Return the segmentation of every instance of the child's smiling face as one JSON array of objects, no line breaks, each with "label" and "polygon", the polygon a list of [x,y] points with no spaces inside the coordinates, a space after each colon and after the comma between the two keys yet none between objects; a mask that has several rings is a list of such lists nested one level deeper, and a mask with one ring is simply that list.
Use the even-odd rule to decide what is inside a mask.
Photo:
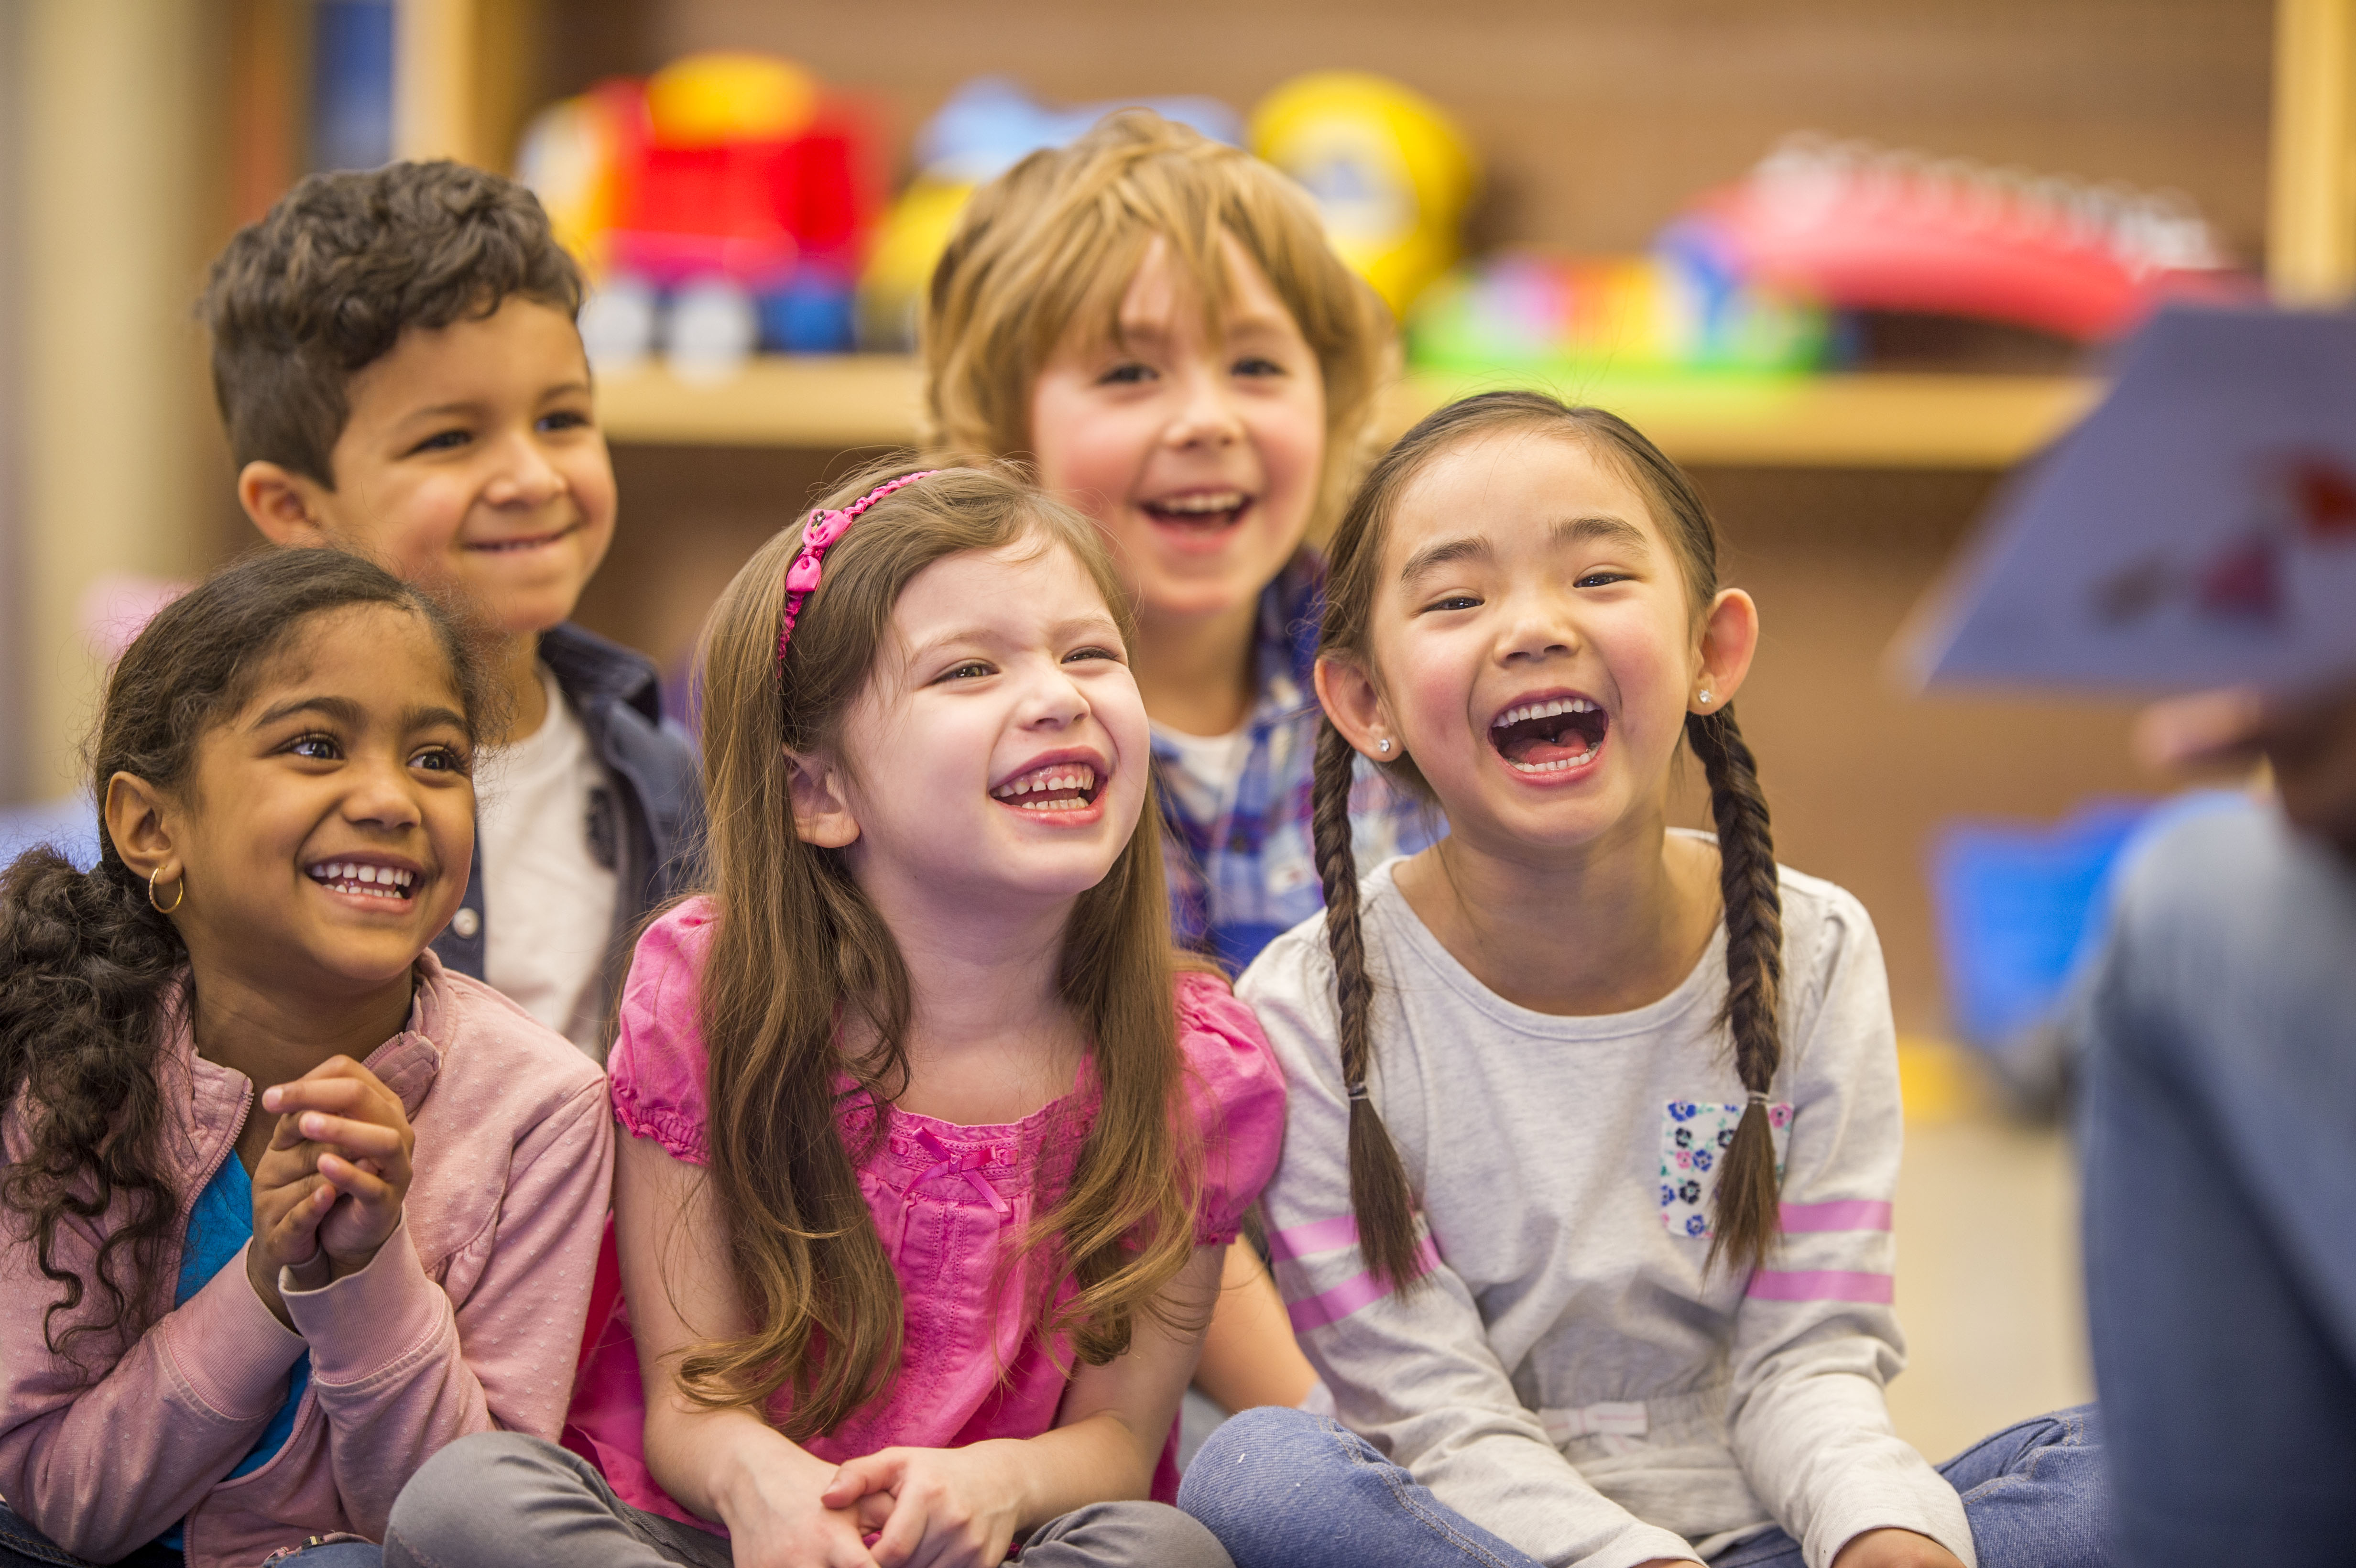
[{"label": "child's smiling face", "polygon": [[280,970],[273,987],[299,995],[398,978],[454,915],[464,896],[472,851],[475,796],[463,705],[444,650],[422,617],[389,605],[359,605],[323,613],[269,664],[241,709],[204,735],[185,795],[166,807],[174,857],[184,869],[187,893],[173,913],[200,973],[211,963],[251,974],[261,965]]},{"label": "child's smiling face", "polygon": [[[566,619],[611,543],[616,509],[616,485],[605,441],[594,421],[589,371],[578,334],[565,312],[513,295],[486,317],[404,331],[392,350],[359,371],[348,384],[348,420],[331,453],[332,491],[304,479],[294,485],[313,517],[288,528],[316,528],[329,541],[374,558],[408,581],[457,589],[498,632],[509,635],[537,635]],[[283,532],[256,514],[279,542],[310,542],[300,531]]]},{"label": "child's smiling face", "polygon": [[1320,669],[1320,691],[1361,751],[1382,761],[1377,736],[1400,743],[1441,800],[1454,832],[1504,851],[1590,845],[1618,827],[1655,827],[1665,813],[1669,768],[1688,713],[1722,708],[1747,670],[1757,624],[1748,595],[1726,589],[1697,614],[1676,551],[1637,486],[1578,440],[1508,430],[1471,439],[1436,457],[1401,490],[1387,530],[1369,632],[1375,679],[1330,657]]},{"label": "child's smiling face", "polygon": [[1105,342],[1077,323],[1042,369],[1032,391],[1031,434],[1041,485],[1092,517],[1107,533],[1148,624],[1226,614],[1253,603],[1300,546],[1315,504],[1324,458],[1326,402],[1320,363],[1260,268],[1233,238],[1222,237],[1230,288],[1222,320],[1207,324],[1196,287],[1170,260],[1166,243],[1154,241],[1119,303],[1118,338]]},{"label": "child's smiling face", "polygon": [[1101,880],[1131,838],[1145,800],[1150,731],[1119,626],[1092,578],[1068,549],[1035,535],[998,551],[950,555],[924,568],[900,594],[875,671],[843,727],[844,768],[797,766],[796,801],[799,829],[813,842],[849,846],[855,874],[884,908],[905,908],[910,898],[970,908],[1071,899]]}]

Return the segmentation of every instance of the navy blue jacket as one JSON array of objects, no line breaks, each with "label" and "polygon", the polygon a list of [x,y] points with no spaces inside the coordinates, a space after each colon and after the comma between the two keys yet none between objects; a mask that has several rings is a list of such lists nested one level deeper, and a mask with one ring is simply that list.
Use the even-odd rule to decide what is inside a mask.
[{"label": "navy blue jacket", "polygon": [[[605,967],[605,1011],[610,1014],[645,916],[686,890],[702,845],[705,822],[699,758],[684,730],[662,720],[659,672],[648,657],[567,622],[543,635],[539,650],[606,770],[613,787],[594,792],[584,832],[584,850],[619,875],[616,923]],[[481,979],[488,935],[483,900],[482,848],[478,836],[464,904],[433,947],[447,967]]]}]

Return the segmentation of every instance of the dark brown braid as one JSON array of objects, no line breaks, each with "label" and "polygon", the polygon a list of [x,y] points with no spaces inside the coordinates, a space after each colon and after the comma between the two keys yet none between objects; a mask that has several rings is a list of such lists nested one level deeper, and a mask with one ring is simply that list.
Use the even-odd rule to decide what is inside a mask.
[{"label": "dark brown braid", "polygon": [[1397,1148],[1367,1094],[1366,1077],[1373,1058],[1370,1018],[1373,987],[1365,965],[1349,808],[1356,752],[1329,720],[1320,725],[1312,792],[1313,844],[1325,901],[1327,943],[1335,971],[1340,1062],[1349,1100],[1348,1154],[1351,1203],[1358,1222],[1360,1254],[1376,1278],[1396,1290],[1411,1286],[1425,1271],[1414,1229],[1415,1203]]},{"label": "dark brown braid", "polygon": [[1720,1168],[1711,1245],[1704,1270],[1726,1255],[1746,1273],[1762,1263],[1780,1231],[1779,1187],[1766,1099],[1780,1061],[1779,1004],[1782,976],[1782,928],[1779,882],[1766,805],[1750,751],[1728,706],[1712,714],[1688,714],[1686,738],[1704,766],[1718,837],[1727,944],[1728,992],[1724,1018],[1733,1042],[1735,1066],[1749,1100]]},{"label": "dark brown braid", "polygon": [[[1708,1268],[1724,1254],[1747,1270],[1762,1261],[1779,1232],[1778,1180],[1766,1104],[1781,1056],[1777,1009],[1782,975],[1780,895],[1768,815],[1751,753],[1729,709],[1687,720],[1687,738],[1706,769],[1719,838],[1728,943],[1729,997],[1725,1015],[1739,1078],[1750,1098],[1721,1169]],[[1402,492],[1434,457],[1463,442],[1508,429],[1561,434],[1617,466],[1644,495],[1678,558],[1697,615],[1719,592],[1717,527],[1692,481],[1639,431],[1607,411],[1566,405],[1539,392],[1486,392],[1443,406],[1413,427],[1374,464],[1333,534],[1318,655],[1365,667],[1370,659],[1369,620],[1377,592],[1386,527]],[[1327,906],[1326,938],[1335,968],[1342,1066],[1352,1094],[1349,1142],[1352,1197],[1363,1257],[1376,1276],[1398,1287],[1422,1275],[1412,1196],[1395,1147],[1363,1089],[1371,1060],[1371,978],[1366,972],[1347,815],[1354,752],[1328,722],[1321,732],[1313,796],[1314,844]],[[1432,797],[1412,758],[1402,755],[1384,768],[1393,785]]]}]

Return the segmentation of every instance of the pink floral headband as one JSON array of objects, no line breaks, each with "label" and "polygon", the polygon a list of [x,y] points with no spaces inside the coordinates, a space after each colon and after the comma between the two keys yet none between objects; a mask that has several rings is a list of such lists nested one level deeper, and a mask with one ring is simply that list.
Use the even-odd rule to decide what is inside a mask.
[{"label": "pink floral headband", "polygon": [[927,470],[903,475],[882,484],[849,507],[839,510],[814,509],[803,534],[799,552],[785,574],[786,595],[777,645],[777,657],[781,667],[800,606],[820,582],[822,559],[828,549],[847,531],[851,522],[882,498],[942,471]]}]

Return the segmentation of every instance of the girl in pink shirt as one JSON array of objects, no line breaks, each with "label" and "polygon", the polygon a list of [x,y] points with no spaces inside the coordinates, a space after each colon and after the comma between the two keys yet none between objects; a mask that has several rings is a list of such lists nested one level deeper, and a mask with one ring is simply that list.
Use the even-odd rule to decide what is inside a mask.
[{"label": "girl in pink shirt", "polygon": [[756,554],[720,603],[703,657],[711,891],[659,917],[639,943],[608,1068],[623,1140],[615,1214],[629,1330],[597,1346],[574,1402],[568,1447],[503,1436],[455,1445],[403,1494],[386,1541],[394,1564],[991,1565],[1018,1541],[1026,1564],[1226,1564],[1214,1539],[1173,1508],[1173,1424],[1238,1220],[1272,1169],[1283,1115],[1282,1083],[1254,1019],[1211,975],[1183,971],[1172,943],[1152,816],[1149,727],[1129,665],[1128,601],[1089,523],[998,472],[873,472]]},{"label": "girl in pink shirt", "polygon": [[475,802],[470,774],[486,677],[435,604],[371,563],[325,549],[259,557],[222,572],[156,614],[112,670],[91,755],[103,847],[88,872],[39,848],[0,872],[0,1568],[93,1562],[245,1568],[302,1550],[305,1567],[374,1563],[387,1513],[409,1475],[444,1443],[490,1429],[558,1432],[588,1305],[614,1144],[600,1074],[568,1042],[479,983],[444,971],[427,945],[460,905],[470,867]]}]

